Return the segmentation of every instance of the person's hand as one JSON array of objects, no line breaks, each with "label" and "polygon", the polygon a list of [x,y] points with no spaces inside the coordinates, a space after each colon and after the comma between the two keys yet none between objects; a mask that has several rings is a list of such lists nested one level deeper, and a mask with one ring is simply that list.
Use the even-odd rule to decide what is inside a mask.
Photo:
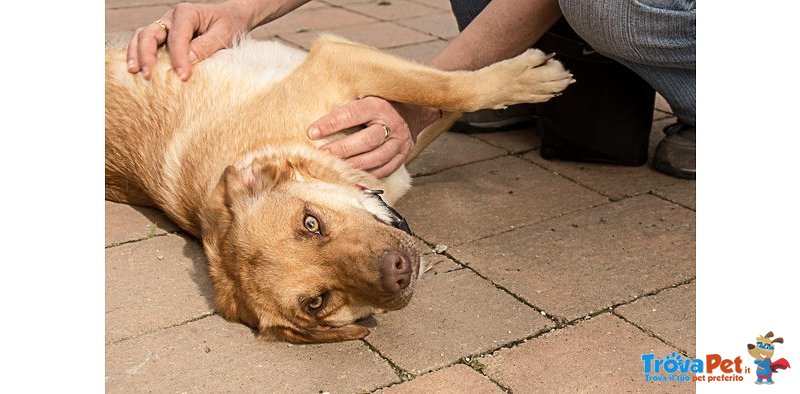
[{"label": "person's hand", "polygon": [[150,78],[150,73],[156,63],[157,48],[165,43],[169,48],[170,60],[176,74],[185,82],[191,75],[191,65],[209,56],[219,50],[232,45],[234,41],[250,30],[253,24],[251,15],[253,11],[230,2],[214,4],[201,4],[181,3],[165,13],[159,20],[164,26],[156,22],[136,29],[127,47],[128,71],[135,74],[141,71],[146,79]]},{"label": "person's hand", "polygon": [[309,127],[308,135],[313,141],[343,130],[358,126],[365,126],[363,129],[322,146],[321,149],[343,159],[355,168],[365,170],[379,179],[391,174],[402,165],[414,146],[416,137],[423,128],[440,117],[439,110],[390,102],[377,97],[367,97],[362,99],[351,101],[319,119]]}]

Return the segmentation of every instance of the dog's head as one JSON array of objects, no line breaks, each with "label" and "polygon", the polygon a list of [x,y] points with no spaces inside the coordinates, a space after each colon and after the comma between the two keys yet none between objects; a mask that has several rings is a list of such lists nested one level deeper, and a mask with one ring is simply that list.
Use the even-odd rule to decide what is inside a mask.
[{"label": "dog's head", "polygon": [[203,239],[215,292],[215,304],[220,314],[229,319],[242,322],[256,330],[262,337],[298,343],[330,342],[362,338],[370,332],[366,328],[352,323],[375,312],[401,309],[410,301],[420,268],[420,258],[403,220],[374,193],[353,184],[356,173],[331,158],[310,157],[302,152],[274,152],[226,169],[215,189],[211,224],[204,224]]},{"label": "dog's head", "polygon": [[756,345],[751,344],[747,344],[748,352],[751,356],[758,360],[768,359],[772,357],[774,353],[774,343],[783,343],[783,338],[779,337],[773,339],[774,333],[770,331],[763,336],[756,337]]}]

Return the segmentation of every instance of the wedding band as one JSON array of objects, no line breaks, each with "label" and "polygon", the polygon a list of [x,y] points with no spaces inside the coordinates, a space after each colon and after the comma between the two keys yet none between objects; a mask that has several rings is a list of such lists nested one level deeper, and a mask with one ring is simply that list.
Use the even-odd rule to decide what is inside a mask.
[{"label": "wedding band", "polygon": [[165,23],[159,19],[153,22],[161,27],[167,32],[169,31],[169,29]]},{"label": "wedding band", "polygon": [[384,133],[384,141],[388,140],[389,139],[390,129],[387,125],[383,124],[380,125],[382,126]]}]

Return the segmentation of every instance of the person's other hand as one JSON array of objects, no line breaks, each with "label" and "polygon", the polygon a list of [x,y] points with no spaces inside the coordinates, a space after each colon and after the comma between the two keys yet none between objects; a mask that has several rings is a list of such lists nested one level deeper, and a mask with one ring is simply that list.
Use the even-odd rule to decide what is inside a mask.
[{"label": "person's other hand", "polygon": [[146,79],[150,78],[150,73],[156,63],[158,47],[165,43],[169,48],[170,60],[175,73],[185,82],[191,75],[191,65],[209,56],[220,49],[231,46],[234,41],[250,30],[251,19],[248,10],[229,2],[214,4],[202,4],[180,3],[159,18],[163,26],[156,22],[136,29],[127,47],[128,71],[135,74],[141,71]]},{"label": "person's other hand", "polygon": [[362,129],[319,148],[343,159],[355,168],[365,170],[379,179],[391,174],[402,165],[415,144],[416,135],[427,125],[438,119],[439,110],[413,106],[400,103],[393,103],[377,97],[368,97],[351,101],[319,119],[309,127],[308,135],[313,141],[346,129],[359,126],[366,126]]}]

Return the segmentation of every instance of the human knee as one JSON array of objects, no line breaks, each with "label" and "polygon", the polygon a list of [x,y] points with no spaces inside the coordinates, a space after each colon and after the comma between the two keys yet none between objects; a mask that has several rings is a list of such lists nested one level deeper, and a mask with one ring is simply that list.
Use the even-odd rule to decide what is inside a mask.
[{"label": "human knee", "polygon": [[693,68],[695,47],[695,1],[685,0],[598,0],[591,1],[570,0],[558,0],[564,16],[574,30],[597,51],[607,56],[632,62],[651,65],[666,65],[682,68]]}]

